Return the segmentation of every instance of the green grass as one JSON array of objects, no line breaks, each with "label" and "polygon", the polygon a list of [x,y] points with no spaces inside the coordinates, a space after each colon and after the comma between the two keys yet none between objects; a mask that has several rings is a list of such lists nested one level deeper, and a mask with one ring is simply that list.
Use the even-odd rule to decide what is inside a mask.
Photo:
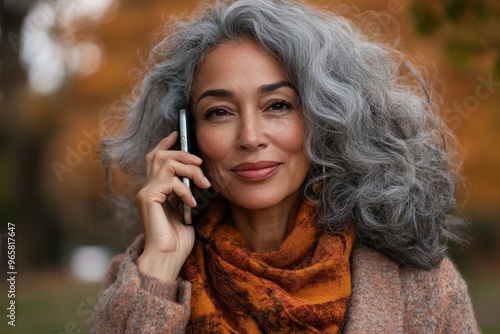
[{"label": "green grass", "polygon": [[[0,333],[8,334],[12,333],[29,334],[79,334],[88,333],[88,328],[91,310],[98,292],[101,288],[101,284],[85,284],[73,281],[70,276],[63,272],[51,272],[35,273],[18,277],[16,284],[16,327],[7,326],[4,314],[0,328]],[[500,319],[498,315],[500,311],[500,278],[495,274],[486,275],[470,272],[464,276],[468,283],[477,318],[483,334],[500,334]],[[5,310],[7,298],[1,297],[1,309]],[[2,284],[2,294],[5,289]]]},{"label": "green grass", "polygon": [[63,273],[52,272],[39,274],[35,273],[28,277],[18,277],[16,287],[16,327],[8,326],[4,320],[0,326],[0,332],[7,334],[11,333],[34,334],[68,334],[87,333],[91,313],[95,298],[101,286],[100,284],[85,284],[73,281],[70,277]]},{"label": "green grass", "polygon": [[479,325],[483,334],[500,334],[500,277],[498,277],[496,281],[484,282],[481,283],[472,281],[473,282],[468,282],[469,286],[469,291],[476,314]]}]

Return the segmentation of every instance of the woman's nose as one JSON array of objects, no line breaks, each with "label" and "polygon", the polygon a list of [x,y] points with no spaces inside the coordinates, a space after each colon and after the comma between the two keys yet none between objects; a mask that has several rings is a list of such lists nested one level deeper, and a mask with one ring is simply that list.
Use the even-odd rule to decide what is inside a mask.
[{"label": "woman's nose", "polygon": [[237,144],[239,149],[254,151],[260,148],[267,146],[265,133],[265,125],[260,116],[258,112],[254,111],[249,112],[243,112],[240,121],[240,132],[238,136],[238,140]]}]

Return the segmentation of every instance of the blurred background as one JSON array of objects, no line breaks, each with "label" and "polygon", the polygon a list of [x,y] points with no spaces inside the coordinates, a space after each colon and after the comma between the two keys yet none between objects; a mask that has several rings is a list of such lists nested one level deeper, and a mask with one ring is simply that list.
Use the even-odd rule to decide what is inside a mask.
[{"label": "blurred background", "polygon": [[[0,333],[85,333],[106,266],[111,256],[125,250],[135,230],[118,222],[112,223],[102,219],[97,208],[103,194],[103,172],[96,152],[100,136],[98,121],[107,109],[131,90],[134,75],[145,61],[163,22],[172,16],[187,15],[197,4],[193,0],[0,0],[0,254],[2,266],[0,289]],[[460,140],[465,154],[464,171],[470,190],[468,200],[462,213],[471,220],[469,245],[451,248],[451,254],[468,284],[479,323],[484,333],[500,333],[500,151],[496,145],[500,142],[500,3],[496,0],[349,0],[340,3],[356,7],[361,11],[376,11],[379,17],[364,28],[402,39],[402,49],[418,59],[425,59],[438,81],[436,87],[447,105],[443,113]],[[7,326],[7,255],[9,226],[15,225],[16,259],[16,327]],[[340,1],[310,1],[331,9]]]}]

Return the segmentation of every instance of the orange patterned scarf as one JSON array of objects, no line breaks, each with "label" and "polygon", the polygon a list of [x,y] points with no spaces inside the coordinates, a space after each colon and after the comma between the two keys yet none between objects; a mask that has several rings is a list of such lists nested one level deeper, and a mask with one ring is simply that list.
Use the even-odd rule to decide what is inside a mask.
[{"label": "orange patterned scarf", "polygon": [[233,226],[223,223],[225,208],[222,202],[217,201],[207,209],[199,225],[202,232],[208,236],[208,240],[197,239],[193,252],[188,258],[182,270],[182,277],[192,283],[191,316],[186,333],[338,333],[341,327],[351,293],[351,283],[349,259],[355,236],[355,231],[353,226],[343,234],[331,235],[320,231],[315,223],[316,207],[307,203],[303,203],[295,208],[290,218],[288,235],[279,249],[273,252],[261,253],[249,251],[243,237]]}]

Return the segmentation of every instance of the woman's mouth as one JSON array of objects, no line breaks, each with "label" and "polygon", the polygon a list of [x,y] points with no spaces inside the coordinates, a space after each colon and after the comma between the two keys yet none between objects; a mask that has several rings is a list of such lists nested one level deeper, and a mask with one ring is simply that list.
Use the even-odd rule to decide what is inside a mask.
[{"label": "woman's mouth", "polygon": [[245,162],[231,168],[231,170],[235,175],[241,179],[248,181],[261,181],[266,179],[272,176],[278,169],[281,164],[282,163],[270,161],[260,161],[256,162]]}]

